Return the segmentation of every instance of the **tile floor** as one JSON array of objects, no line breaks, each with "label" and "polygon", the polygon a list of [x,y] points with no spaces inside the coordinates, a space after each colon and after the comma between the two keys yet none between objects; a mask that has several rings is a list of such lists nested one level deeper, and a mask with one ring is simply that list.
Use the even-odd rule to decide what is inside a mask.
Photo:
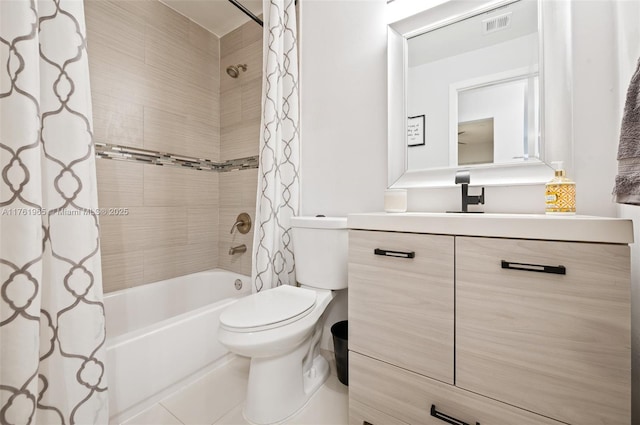
[{"label": "tile floor", "polygon": [[[248,425],[242,414],[249,369],[249,359],[238,357],[221,367],[210,372],[192,384],[167,397],[147,410],[126,421],[123,425]],[[326,382],[313,396],[307,405],[295,416],[285,423],[289,425],[343,425],[348,423],[348,388],[338,381],[335,370],[335,362],[331,360],[331,374]],[[333,353],[323,353],[328,359],[333,357]]]}]

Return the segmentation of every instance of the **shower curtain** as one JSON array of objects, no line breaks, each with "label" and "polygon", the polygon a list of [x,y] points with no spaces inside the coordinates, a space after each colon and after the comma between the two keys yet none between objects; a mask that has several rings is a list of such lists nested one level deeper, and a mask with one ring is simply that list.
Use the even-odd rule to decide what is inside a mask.
[{"label": "shower curtain", "polygon": [[91,108],[83,4],[82,0],[1,0],[0,5],[0,424],[87,424],[108,422],[108,404],[104,362],[105,329],[99,242],[95,162],[91,125]]},{"label": "shower curtain", "polygon": [[292,246],[290,218],[299,214],[299,174],[300,152],[299,126],[298,72],[296,14],[294,0],[263,0],[264,23],[263,42],[263,68],[262,117],[260,139],[260,156],[255,231],[254,235],[252,276],[255,292],[286,284],[295,285],[295,270]]}]

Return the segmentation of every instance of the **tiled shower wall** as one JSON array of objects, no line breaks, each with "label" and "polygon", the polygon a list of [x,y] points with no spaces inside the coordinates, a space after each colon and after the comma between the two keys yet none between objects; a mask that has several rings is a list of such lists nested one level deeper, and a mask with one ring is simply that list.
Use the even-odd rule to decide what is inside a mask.
[{"label": "tiled shower wall", "polygon": [[[222,160],[258,155],[261,111],[262,53],[262,28],[254,21],[250,21],[220,39],[220,56],[221,128],[220,151]],[[256,169],[220,173],[219,178],[220,213],[219,222],[219,267],[247,275],[251,274],[251,254],[254,226],[246,236],[235,232],[231,235],[230,230],[239,212],[248,212],[255,222],[256,190],[258,173]],[[247,72],[241,72],[238,78],[234,79],[225,74],[227,66],[239,64],[247,64]],[[246,243],[248,249],[246,254],[229,256],[229,247]]]},{"label": "tiled shower wall", "polygon": [[[220,55],[218,38],[156,0],[86,0],[85,5],[92,95],[95,141],[99,142],[173,153],[216,161],[220,161]],[[220,173],[103,159],[97,159],[99,202],[101,208],[117,207],[128,208],[128,215],[105,215],[100,217],[104,289],[111,291],[208,269],[218,266],[219,183]]]}]

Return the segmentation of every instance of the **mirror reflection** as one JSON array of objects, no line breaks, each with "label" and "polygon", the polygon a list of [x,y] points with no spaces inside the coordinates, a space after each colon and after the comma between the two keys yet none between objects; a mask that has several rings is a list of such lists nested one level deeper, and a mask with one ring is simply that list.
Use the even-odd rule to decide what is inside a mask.
[{"label": "mirror reflection", "polygon": [[470,121],[458,122],[458,165],[468,165],[490,163],[494,162],[494,118],[486,118]]},{"label": "mirror reflection", "polygon": [[407,170],[415,170],[485,164],[517,163],[540,158],[540,111],[538,65],[539,40],[537,1],[520,0],[407,39],[408,66],[407,73]]}]

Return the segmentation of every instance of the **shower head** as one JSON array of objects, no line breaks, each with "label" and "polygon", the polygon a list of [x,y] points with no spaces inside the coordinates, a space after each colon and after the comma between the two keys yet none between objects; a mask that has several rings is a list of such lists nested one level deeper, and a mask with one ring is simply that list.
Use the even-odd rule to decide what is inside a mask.
[{"label": "shower head", "polygon": [[245,64],[239,64],[237,65],[232,65],[227,67],[226,70],[227,74],[231,77],[235,79],[236,78],[238,78],[241,69],[244,73],[247,69],[247,65]]}]

